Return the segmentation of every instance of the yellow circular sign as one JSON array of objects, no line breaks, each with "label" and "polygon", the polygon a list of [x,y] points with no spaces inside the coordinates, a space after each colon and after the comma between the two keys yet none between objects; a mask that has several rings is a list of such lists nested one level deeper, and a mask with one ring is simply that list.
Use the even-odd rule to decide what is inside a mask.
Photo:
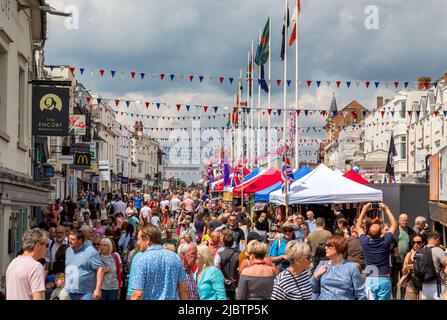
[{"label": "yellow circular sign", "polygon": [[62,106],[62,102],[60,98],[57,95],[53,94],[49,94],[45,95],[41,98],[39,106],[42,111],[52,111],[56,109],[61,112]]}]

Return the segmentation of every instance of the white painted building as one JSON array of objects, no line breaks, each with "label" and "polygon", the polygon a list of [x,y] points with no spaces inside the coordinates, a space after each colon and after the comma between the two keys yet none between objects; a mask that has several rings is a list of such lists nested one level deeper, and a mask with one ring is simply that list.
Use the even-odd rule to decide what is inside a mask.
[{"label": "white painted building", "polygon": [[[8,264],[17,254],[22,247],[22,235],[32,225],[36,224],[40,217],[40,208],[48,206],[48,198],[50,189],[48,185],[34,181],[33,176],[45,162],[48,156],[48,146],[45,139],[36,140],[32,139],[32,87],[29,81],[40,78],[43,71],[43,49],[46,37],[46,15],[38,10],[18,10],[18,1],[10,0],[3,0],[0,7],[0,290],[4,290],[5,284],[5,275]],[[42,5],[44,1],[30,0],[21,0],[22,5]]]},{"label": "white painted building", "polygon": [[135,123],[132,144],[132,160],[133,164],[132,169],[132,178],[138,180],[142,180],[142,189],[148,188],[157,187],[156,183],[163,175],[163,167],[160,146],[156,140],[145,134],[142,123]]},{"label": "white painted building", "polygon": [[[386,101],[383,105],[379,102],[375,113],[369,115],[365,121],[364,157],[374,153],[380,152],[383,157],[381,162],[386,164],[391,136],[393,136],[397,154],[394,159],[396,182],[425,182],[426,156],[437,153],[446,143],[445,130],[446,120],[443,114],[443,109],[447,96],[447,77],[445,76],[437,82],[437,86],[424,84],[431,83],[431,79],[424,77],[418,78],[416,89],[399,90],[392,99]],[[367,161],[357,159],[360,166],[368,166]],[[382,182],[384,177],[385,165],[380,172],[375,172],[379,175],[382,174]]]}]

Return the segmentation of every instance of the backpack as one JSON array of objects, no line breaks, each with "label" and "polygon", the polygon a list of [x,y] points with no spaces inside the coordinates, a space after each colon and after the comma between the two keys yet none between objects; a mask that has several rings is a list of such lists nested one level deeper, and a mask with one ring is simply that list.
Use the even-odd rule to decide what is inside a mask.
[{"label": "backpack", "polygon": [[426,282],[437,280],[438,281],[440,280],[439,275],[436,271],[436,269],[433,261],[432,252],[431,252],[433,247],[429,247],[425,246],[420,252],[415,254],[413,264],[414,270],[412,274],[412,278],[414,285],[417,290],[422,290],[422,284]]}]

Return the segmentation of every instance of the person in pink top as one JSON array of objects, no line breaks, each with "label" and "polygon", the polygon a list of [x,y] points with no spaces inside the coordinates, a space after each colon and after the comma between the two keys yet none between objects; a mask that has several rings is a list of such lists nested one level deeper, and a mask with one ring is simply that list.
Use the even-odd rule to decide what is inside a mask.
[{"label": "person in pink top", "polygon": [[49,234],[45,231],[38,228],[26,231],[23,237],[23,247],[24,253],[16,257],[9,265],[6,272],[6,300],[45,300],[45,279],[46,275],[43,265],[37,260],[45,258],[49,244]]},{"label": "person in pink top", "polygon": [[188,213],[192,214],[195,210],[194,202],[189,195],[185,195],[185,199],[183,201],[184,208]]}]

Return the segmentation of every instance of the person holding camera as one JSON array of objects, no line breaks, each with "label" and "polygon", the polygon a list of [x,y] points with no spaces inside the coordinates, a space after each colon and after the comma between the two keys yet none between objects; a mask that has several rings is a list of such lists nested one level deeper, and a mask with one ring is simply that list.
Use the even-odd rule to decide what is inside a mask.
[{"label": "person holding camera", "polygon": [[286,250],[287,243],[295,238],[294,229],[294,225],[290,222],[285,222],[280,229],[281,234],[279,238],[273,242],[270,248],[269,255],[272,261],[275,265],[278,270],[276,271],[282,271],[286,270],[286,268],[290,266],[289,262],[285,254]]},{"label": "person holding camera", "polygon": [[271,299],[274,300],[311,300],[312,296],[312,288],[307,270],[309,269],[311,262],[311,248],[306,244],[295,240],[287,243],[285,254],[287,260],[290,261],[290,266],[275,277]]},{"label": "person holding camera", "polygon": [[345,237],[341,235],[332,235],[327,241],[325,245],[325,249],[326,257],[330,260],[321,261],[317,267],[311,281],[313,292],[318,295],[318,300],[366,300],[365,290],[362,278],[359,269],[355,263],[345,259],[347,252],[347,241]]},{"label": "person holding camera", "polygon": [[[359,217],[356,223],[356,228],[359,239],[364,252],[366,268],[366,280],[365,284],[367,296],[369,300],[390,300],[392,295],[392,287],[390,275],[391,270],[389,258],[389,251],[394,239],[393,235],[398,227],[398,223],[391,212],[388,206],[382,203],[379,204],[379,209],[385,213],[390,223],[390,229],[382,234],[382,223],[379,218],[375,217],[366,234],[362,227],[363,222],[368,212],[375,210],[371,204],[367,202],[363,207]],[[377,216],[379,212],[373,213]]]}]

